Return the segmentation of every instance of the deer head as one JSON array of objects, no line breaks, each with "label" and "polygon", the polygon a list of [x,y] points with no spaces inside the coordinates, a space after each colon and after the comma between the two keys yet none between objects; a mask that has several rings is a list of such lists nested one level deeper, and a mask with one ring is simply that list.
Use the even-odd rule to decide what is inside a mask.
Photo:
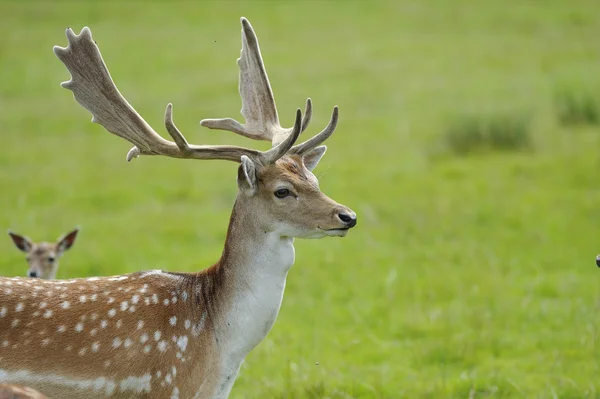
[{"label": "deer head", "polygon": [[8,233],[16,247],[25,253],[28,266],[27,277],[47,279],[54,279],[58,270],[59,262],[59,258],[69,249],[73,246],[79,230],[75,229],[60,237],[55,243],[45,242],[35,243],[27,237],[10,231]]},{"label": "deer head", "polygon": [[220,159],[240,163],[237,180],[239,189],[238,202],[251,209],[261,229],[291,237],[318,238],[325,236],[344,236],[348,230],[356,225],[356,214],[348,208],[335,202],[320,191],[318,181],[312,172],[327,149],[322,143],[334,133],[338,118],[338,108],[334,107],[331,120],[324,130],[302,144],[294,145],[301,132],[308,126],[312,113],[312,101],[307,99],[304,119],[298,108],[293,128],[284,128],[280,125],[274,98],[266,72],[256,36],[248,20],[242,17],[242,49],[238,64],[240,71],[239,91],[242,98],[242,113],[247,123],[242,124],[230,118],[201,120],[201,125],[213,129],[227,130],[251,139],[271,141],[273,147],[266,152],[236,146],[190,145],[172,120],[172,104],[167,105],[165,116],[165,127],[174,142],[165,140],[148,125],[119,92],[87,27],[77,36],[68,28],[67,33],[69,44],[68,48],[54,47],[55,53],[71,73],[71,80],[61,85],[73,91],[75,99],[93,115],[92,121],[101,124],[110,132],[135,145],[126,156],[127,162],[141,155],[162,155],[176,158],[199,159]]}]

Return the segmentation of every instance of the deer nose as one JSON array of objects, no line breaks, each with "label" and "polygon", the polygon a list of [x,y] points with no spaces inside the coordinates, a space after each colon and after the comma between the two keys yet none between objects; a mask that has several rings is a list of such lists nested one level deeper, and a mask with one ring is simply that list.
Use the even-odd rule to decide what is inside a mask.
[{"label": "deer nose", "polygon": [[33,271],[30,271],[29,273],[29,277],[36,278],[37,276],[37,272]]},{"label": "deer nose", "polygon": [[357,223],[357,218],[355,213],[353,212],[350,212],[346,213],[339,213],[338,216],[341,221],[346,224],[348,228],[350,228],[354,227]]}]

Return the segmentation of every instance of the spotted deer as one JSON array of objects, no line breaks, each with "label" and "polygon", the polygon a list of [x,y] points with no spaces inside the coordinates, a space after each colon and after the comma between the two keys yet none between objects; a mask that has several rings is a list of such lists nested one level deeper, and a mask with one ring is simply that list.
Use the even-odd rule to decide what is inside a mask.
[{"label": "spotted deer", "polygon": [[47,279],[55,279],[59,264],[59,258],[69,249],[73,246],[79,230],[77,228],[62,236],[55,243],[45,242],[35,243],[27,237],[10,231],[8,233],[16,247],[25,253],[28,266],[27,277]]},{"label": "spotted deer", "polygon": [[109,277],[46,281],[15,278],[0,278],[0,381],[26,384],[53,398],[224,398],[228,397],[243,361],[250,351],[262,341],[273,326],[281,305],[288,272],[294,262],[294,238],[343,237],[356,223],[356,213],[323,194],[312,171],[327,149],[321,144],[335,131],[339,109],[334,108],[329,124],[320,133],[298,145],[296,141],[309,122],[313,107],[309,98],[304,116],[297,109],[293,128],[284,128],[280,125],[274,99],[255,34],[249,22],[242,17],[242,50],[238,61],[244,125],[230,118],[202,120],[202,126],[230,131],[252,139],[272,141],[271,149],[263,151],[234,146],[189,144],[173,122],[171,103],[166,107],[165,126],[173,141],[165,140],[150,127],[117,90],[88,27],[84,27],[79,35],[67,29],[68,47],[54,47],[54,52],[71,73],[71,80],[61,85],[73,92],[75,99],[94,116],[92,121],[134,145],[127,155],[127,161],[141,155],[161,155],[176,158],[232,161],[238,163],[237,179],[238,191],[231,215],[222,255],[214,265],[197,273],[181,273],[153,270]]}]

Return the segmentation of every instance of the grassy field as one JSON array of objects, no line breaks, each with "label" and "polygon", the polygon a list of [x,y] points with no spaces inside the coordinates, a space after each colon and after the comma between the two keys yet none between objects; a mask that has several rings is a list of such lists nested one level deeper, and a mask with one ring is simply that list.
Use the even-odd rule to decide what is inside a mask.
[{"label": "grassy field", "polygon": [[[53,239],[77,224],[82,228],[77,244],[62,260],[59,278],[122,273],[154,268],[197,272],[219,257],[236,190],[234,165],[224,162],[197,162],[145,157],[126,164],[127,143],[103,131],[59,84],[70,75],[52,53],[53,44],[66,45],[64,28],[90,26],[120,91],[160,133],[166,102],[174,102],[175,121],[191,142],[251,145],[264,149],[267,145],[198,126],[200,118],[239,115],[236,59],[241,48],[239,16],[248,17],[257,32],[283,124],[291,125],[294,110],[310,95],[316,109],[308,135],[326,125],[333,104],[340,106],[340,124],[317,171],[324,192],[358,212],[359,224],[346,238],[299,241],[280,316],[269,336],[248,356],[230,397],[238,398],[600,398],[600,276],[593,259],[600,250],[600,43],[600,3],[590,0],[559,1],[423,0],[378,2],[300,1],[249,2],[87,2],[0,1],[0,129],[0,225],[39,239]],[[0,271],[6,275],[24,275],[26,262],[7,237],[0,241]]]}]

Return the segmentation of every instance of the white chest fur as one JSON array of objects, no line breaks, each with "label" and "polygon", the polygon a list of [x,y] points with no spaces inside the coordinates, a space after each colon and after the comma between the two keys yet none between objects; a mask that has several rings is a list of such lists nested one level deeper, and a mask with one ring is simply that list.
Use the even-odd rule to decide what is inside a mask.
[{"label": "white chest fur", "polygon": [[223,321],[219,346],[224,349],[221,355],[223,372],[221,376],[216,397],[227,397],[243,361],[250,351],[264,339],[272,327],[277,317],[282,301],[286,283],[287,274],[294,262],[293,238],[269,237],[266,244],[251,257],[252,263],[244,266],[245,273],[241,273],[236,279],[237,290],[230,309]]}]

